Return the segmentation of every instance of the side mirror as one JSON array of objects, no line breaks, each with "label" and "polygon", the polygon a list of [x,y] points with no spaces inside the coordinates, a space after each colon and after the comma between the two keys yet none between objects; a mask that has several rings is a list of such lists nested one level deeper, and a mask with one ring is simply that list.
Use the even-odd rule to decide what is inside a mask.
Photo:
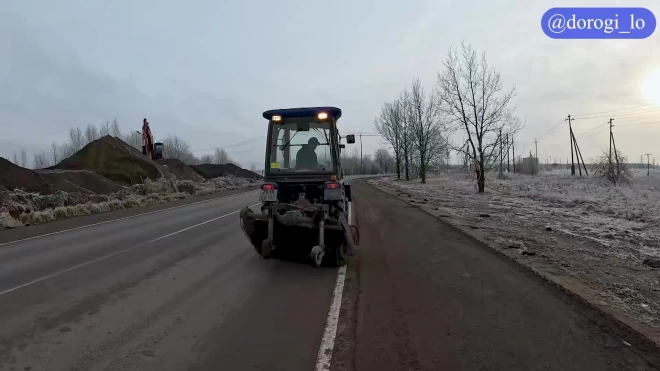
[{"label": "side mirror", "polygon": [[353,134],[349,134],[348,136],[347,134],[346,140],[347,138],[347,143],[350,144],[354,144],[355,142],[355,135]]},{"label": "side mirror", "polygon": [[340,144],[340,148],[344,149],[345,148],[345,144]]}]

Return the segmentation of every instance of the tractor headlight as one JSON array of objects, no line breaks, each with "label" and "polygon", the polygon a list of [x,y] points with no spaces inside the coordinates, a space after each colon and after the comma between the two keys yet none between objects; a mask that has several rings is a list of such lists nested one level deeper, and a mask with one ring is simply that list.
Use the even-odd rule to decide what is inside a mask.
[{"label": "tractor headlight", "polygon": [[319,120],[324,120],[328,118],[328,114],[324,112],[320,112],[322,113],[319,113],[317,117],[318,117]]},{"label": "tractor headlight", "polygon": [[278,115],[275,115],[271,117],[272,121],[278,122],[282,120],[282,117]]}]

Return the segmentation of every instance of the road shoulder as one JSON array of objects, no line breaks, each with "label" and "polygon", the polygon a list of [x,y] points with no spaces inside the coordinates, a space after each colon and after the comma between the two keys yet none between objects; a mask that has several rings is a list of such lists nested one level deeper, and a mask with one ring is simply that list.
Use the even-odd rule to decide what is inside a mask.
[{"label": "road shoulder", "polygon": [[585,303],[550,281],[494,250],[485,248],[477,239],[442,221],[420,212],[420,208],[363,182],[356,185],[356,220],[362,235],[360,250],[349,266],[336,341],[332,370],[345,371],[360,369],[396,370],[401,369],[476,369],[480,368],[518,370],[539,369],[587,369],[600,370],[655,369],[660,362],[657,347],[646,338]]},{"label": "road shoulder", "polygon": [[78,228],[108,221],[161,211],[168,209],[232,196],[257,190],[260,186],[256,185],[203,196],[189,198],[168,202],[147,205],[134,208],[112,211],[89,215],[73,217],[49,222],[8,229],[0,230],[0,244],[3,244],[23,239],[70,229],[74,228]]},{"label": "road shoulder", "polygon": [[486,247],[497,255],[513,262],[559,288],[566,294],[579,301],[584,305],[603,314],[623,332],[634,332],[641,340],[652,342],[656,347],[660,347],[660,332],[641,323],[623,312],[603,303],[586,285],[575,279],[562,274],[556,267],[533,258],[533,252],[529,255],[522,251],[514,249],[488,239],[483,232],[468,221],[455,215],[449,217],[443,212],[432,207],[425,203],[415,203],[413,198],[397,193],[394,189],[374,184],[370,185],[419,209],[438,219],[443,223],[449,225],[476,242]]}]

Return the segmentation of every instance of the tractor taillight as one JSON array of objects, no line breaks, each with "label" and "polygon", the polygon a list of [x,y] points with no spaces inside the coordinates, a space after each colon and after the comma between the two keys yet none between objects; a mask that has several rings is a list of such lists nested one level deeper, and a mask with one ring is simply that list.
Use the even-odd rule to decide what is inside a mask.
[{"label": "tractor taillight", "polygon": [[338,201],[343,199],[343,195],[342,186],[340,182],[329,181],[324,184],[324,200],[333,201]]},{"label": "tractor taillight", "polygon": [[272,184],[268,183],[262,185],[262,190],[275,190],[277,189],[277,185],[276,184]]},{"label": "tractor taillight", "polygon": [[329,182],[325,184],[325,185],[327,189],[336,189],[341,187],[340,183],[336,182]]}]

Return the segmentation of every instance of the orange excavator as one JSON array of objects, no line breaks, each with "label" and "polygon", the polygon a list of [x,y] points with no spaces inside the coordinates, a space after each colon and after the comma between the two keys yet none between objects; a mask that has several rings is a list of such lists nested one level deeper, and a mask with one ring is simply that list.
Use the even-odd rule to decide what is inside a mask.
[{"label": "orange excavator", "polygon": [[143,120],[143,127],[141,133],[143,137],[143,144],[142,149],[144,155],[149,155],[152,160],[163,159],[163,143],[160,142],[154,143],[152,134],[150,129],[149,124],[145,117]]}]

